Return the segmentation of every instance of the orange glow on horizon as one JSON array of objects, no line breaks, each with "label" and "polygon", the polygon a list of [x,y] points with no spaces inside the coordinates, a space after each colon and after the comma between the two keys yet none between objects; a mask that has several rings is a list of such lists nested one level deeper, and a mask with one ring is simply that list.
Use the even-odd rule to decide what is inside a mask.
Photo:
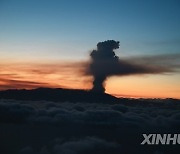
[{"label": "orange glow on horizon", "polygon": [[[84,77],[82,74],[83,70],[82,64],[85,65],[83,62],[70,63],[66,63],[62,62],[57,64],[53,63],[49,64],[22,64],[18,63],[12,64],[0,64],[1,65],[0,78],[0,90],[11,89],[30,89],[40,87],[62,88],[83,89],[88,89],[91,87],[90,82],[91,79],[88,77]],[[73,66],[78,66],[76,67]]]},{"label": "orange glow on horizon", "polygon": [[[25,64],[20,63],[12,64],[14,63],[9,64],[5,63],[4,64],[0,63],[1,68],[0,75],[0,90],[11,89],[32,89],[40,87],[60,88],[83,89],[92,89],[92,77],[88,76],[84,76],[83,71],[86,64],[83,62],[76,62],[72,63],[66,62],[60,62],[62,63],[38,64]],[[180,99],[180,90],[179,81],[180,75],[176,74],[172,74],[170,75],[142,75],[118,77],[110,77],[106,82],[106,92],[113,95],[117,97],[144,98],[176,98]]]},{"label": "orange glow on horizon", "polygon": [[106,84],[106,92],[109,93],[113,94],[118,97],[122,97],[141,98],[175,98],[180,99],[180,90],[179,81],[180,75],[171,75],[171,79],[168,75],[138,75],[136,76],[114,77],[109,78]]}]

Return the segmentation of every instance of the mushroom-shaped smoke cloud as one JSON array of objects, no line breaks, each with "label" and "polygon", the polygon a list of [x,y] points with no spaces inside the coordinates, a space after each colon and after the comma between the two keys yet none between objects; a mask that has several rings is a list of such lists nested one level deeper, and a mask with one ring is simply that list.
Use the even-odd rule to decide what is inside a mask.
[{"label": "mushroom-shaped smoke cloud", "polygon": [[[88,75],[92,75],[93,77],[93,86],[92,91],[100,93],[104,93],[105,92],[104,83],[107,78],[107,77],[115,75],[122,76],[126,75],[143,74],[159,74],[169,72],[174,72],[173,68],[169,67],[164,67],[160,65],[156,65],[151,63],[141,62],[144,58],[141,58],[140,63],[136,62],[136,59],[131,59],[130,61],[126,60],[120,60],[113,50],[119,48],[119,41],[109,40],[103,42],[99,42],[97,45],[97,50],[93,50],[90,55],[91,57],[91,62],[88,68],[87,73]],[[154,60],[156,60],[155,57]]]},{"label": "mushroom-shaped smoke cloud", "polygon": [[116,65],[118,64],[119,58],[116,56],[114,51],[112,50],[119,48],[119,41],[110,40],[106,40],[108,41],[100,42],[97,45],[97,50],[93,50],[90,55],[92,59],[92,62],[90,66],[90,70],[92,74],[94,77],[93,85],[93,89],[92,90],[96,92],[101,92],[102,94],[105,90],[104,85],[103,85],[106,78],[109,74],[110,73],[109,69],[104,68],[109,65],[111,66]]}]

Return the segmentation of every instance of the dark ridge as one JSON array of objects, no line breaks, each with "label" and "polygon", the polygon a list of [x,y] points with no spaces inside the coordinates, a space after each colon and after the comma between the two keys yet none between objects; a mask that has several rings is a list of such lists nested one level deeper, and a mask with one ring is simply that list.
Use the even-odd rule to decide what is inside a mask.
[{"label": "dark ridge", "polygon": [[52,88],[38,88],[36,89],[27,90],[25,89],[12,89],[8,90],[0,91],[0,99],[8,99],[19,100],[40,101],[44,101],[65,102],[75,102],[94,103],[119,103],[124,104],[130,106],[146,106],[146,107],[154,105],[157,107],[170,108],[175,108],[179,105],[180,101],[180,100],[171,98],[161,99],[156,98],[152,99],[145,99],[139,98],[141,99],[123,98],[118,98],[111,95],[110,94],[102,93],[95,92],[91,90],[90,91],[73,89]]},{"label": "dark ridge", "polygon": [[38,88],[36,89],[29,90],[23,89],[19,89],[21,90],[16,89],[12,89],[3,91],[0,91],[0,98],[2,99],[6,99],[25,100],[40,101],[40,100],[51,101],[66,102],[64,101],[75,102],[101,102],[103,103],[114,102],[118,100],[119,99],[113,96],[105,93],[96,93],[92,91],[88,91],[82,90],[73,89],[51,88]]}]

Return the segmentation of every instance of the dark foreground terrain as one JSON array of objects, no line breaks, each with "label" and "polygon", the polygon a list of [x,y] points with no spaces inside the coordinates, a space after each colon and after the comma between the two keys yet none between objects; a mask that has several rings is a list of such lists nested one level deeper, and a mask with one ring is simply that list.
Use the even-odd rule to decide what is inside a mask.
[{"label": "dark foreground terrain", "polygon": [[130,154],[134,153],[143,154],[172,154],[180,152],[180,145],[146,145],[140,145],[144,138],[143,138],[142,134],[180,134],[180,104],[179,100],[171,99],[133,99],[117,98],[107,94],[98,94],[90,91],[59,89],[40,88],[33,90],[16,90],[0,91],[0,153],[5,154],[121,154]]}]

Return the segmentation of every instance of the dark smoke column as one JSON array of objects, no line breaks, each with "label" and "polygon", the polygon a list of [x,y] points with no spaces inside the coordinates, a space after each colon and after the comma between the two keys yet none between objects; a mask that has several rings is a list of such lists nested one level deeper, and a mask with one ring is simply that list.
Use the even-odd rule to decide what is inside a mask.
[{"label": "dark smoke column", "polygon": [[97,50],[93,50],[90,55],[92,60],[92,61],[90,65],[90,71],[94,78],[93,82],[93,86],[92,91],[100,93],[105,93],[104,82],[109,75],[111,71],[108,69],[112,67],[112,66],[117,64],[119,59],[115,54],[114,49],[118,49],[119,47],[119,41],[110,40],[106,40],[108,41],[100,42],[97,45]]}]

